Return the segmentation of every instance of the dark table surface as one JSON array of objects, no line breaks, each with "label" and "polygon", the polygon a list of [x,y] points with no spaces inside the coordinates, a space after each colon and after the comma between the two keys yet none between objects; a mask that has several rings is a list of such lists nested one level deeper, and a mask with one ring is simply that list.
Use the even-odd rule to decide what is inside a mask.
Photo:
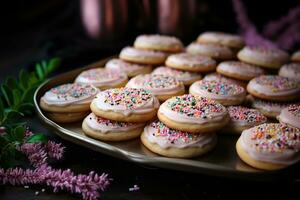
[{"label": "dark table surface", "polygon": [[[100,174],[103,172],[108,173],[113,180],[108,190],[101,194],[102,199],[168,199],[172,200],[183,199],[221,199],[234,198],[248,199],[252,198],[295,199],[299,194],[300,180],[289,179],[264,182],[260,181],[246,180],[203,175],[156,168],[145,166],[113,158],[102,154],[68,142],[56,137],[51,131],[47,130],[37,118],[33,116],[29,121],[32,130],[45,133],[51,138],[63,143],[67,147],[65,155],[63,160],[53,164],[53,167],[65,169],[69,168],[78,173],[87,173],[92,170]],[[27,190],[23,187],[14,187],[6,185],[0,187],[0,200],[17,199],[79,199],[80,195],[73,195],[63,192],[56,194],[52,193],[51,189],[44,186],[30,186]],[[26,52],[22,51],[14,51],[13,54],[5,55],[0,56],[0,69],[4,72],[0,74],[1,82],[9,74],[15,75],[22,66],[26,66],[32,69],[30,64],[33,60],[37,60],[40,56],[32,57],[32,55],[40,55],[40,51],[27,49]],[[97,53],[82,53],[80,59],[74,58],[65,58],[62,66],[58,71],[58,73],[93,62],[105,56],[114,54],[111,52],[118,52],[118,48],[111,51],[97,51]],[[134,185],[138,185],[140,190],[133,192],[128,191]],[[34,194],[39,190],[39,195]],[[46,192],[40,192],[44,188]]]}]

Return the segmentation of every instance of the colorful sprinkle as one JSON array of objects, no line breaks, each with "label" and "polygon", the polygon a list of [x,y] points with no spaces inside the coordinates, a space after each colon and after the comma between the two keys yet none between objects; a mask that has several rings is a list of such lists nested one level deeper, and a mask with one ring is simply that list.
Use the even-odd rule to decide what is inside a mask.
[{"label": "colorful sprinkle", "polygon": [[93,81],[102,82],[110,80],[116,80],[122,77],[127,76],[119,71],[102,68],[95,68],[97,69],[93,69],[87,70],[83,72],[78,76],[81,77],[82,77],[88,80],[89,81]]},{"label": "colorful sprinkle", "polygon": [[240,106],[228,106],[227,109],[230,117],[232,121],[244,121],[248,123],[262,123],[266,122],[267,118],[261,113],[257,110],[244,107]]},{"label": "colorful sprinkle", "polygon": [[229,84],[225,82],[215,81],[210,81],[202,80],[195,83],[198,85],[196,85],[200,90],[204,90],[210,93],[216,94],[219,95],[237,95],[241,94],[245,92],[244,88],[238,85],[234,84]]},{"label": "colorful sprinkle", "polygon": [[290,105],[288,108],[288,112],[296,117],[300,119],[300,105],[297,105],[293,104],[295,105]]},{"label": "colorful sprinkle", "polygon": [[149,90],[156,89],[161,89],[168,88],[166,89],[174,88],[180,85],[180,83],[175,77],[163,75],[159,75],[153,74],[155,75],[140,75],[130,80],[133,81],[134,81],[135,84],[139,86]]},{"label": "colorful sprinkle", "polygon": [[136,125],[135,123],[124,122],[114,121],[116,120],[111,120],[94,115],[96,114],[93,114],[89,115],[89,120],[94,120],[99,124],[107,126],[105,127],[116,128],[125,128],[130,127]]},{"label": "colorful sprinkle", "polygon": [[88,84],[72,83],[74,84],[66,84],[60,85],[51,89],[50,92],[56,95],[57,95],[57,99],[63,99],[67,101],[67,100],[72,99],[78,99],[83,97],[87,97],[95,95],[98,91],[96,88]]},{"label": "colorful sprinkle", "polygon": [[274,75],[263,75],[261,76],[260,76],[251,80],[251,81],[255,81],[257,84],[270,88],[273,92],[282,91],[286,90],[293,89],[297,88],[297,82],[294,81],[285,77],[278,76]]}]

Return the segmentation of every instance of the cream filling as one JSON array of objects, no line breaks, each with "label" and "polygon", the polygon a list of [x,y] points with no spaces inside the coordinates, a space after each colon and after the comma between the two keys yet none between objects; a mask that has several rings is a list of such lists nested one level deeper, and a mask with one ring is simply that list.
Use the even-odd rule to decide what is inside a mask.
[{"label": "cream filling", "polygon": [[96,100],[95,98],[94,100],[96,107],[102,110],[109,111],[118,112],[116,113],[121,113],[126,116],[128,116],[131,114],[140,114],[152,112],[160,106],[158,99],[155,97],[152,98],[148,101],[136,108],[132,110],[126,107],[128,106],[124,105],[110,105],[109,103],[105,103],[105,95],[104,95],[101,93],[100,92],[97,96]]},{"label": "cream filling", "polygon": [[199,135],[196,140],[194,140],[190,142],[185,142],[182,140],[177,140],[176,142],[172,143],[169,141],[167,137],[163,136],[156,136],[152,135],[155,134],[157,130],[149,125],[144,128],[144,134],[147,140],[152,143],[159,145],[160,147],[165,149],[168,148],[172,147],[177,148],[199,147],[201,148],[202,147],[216,140],[216,135],[212,133],[202,134]]}]

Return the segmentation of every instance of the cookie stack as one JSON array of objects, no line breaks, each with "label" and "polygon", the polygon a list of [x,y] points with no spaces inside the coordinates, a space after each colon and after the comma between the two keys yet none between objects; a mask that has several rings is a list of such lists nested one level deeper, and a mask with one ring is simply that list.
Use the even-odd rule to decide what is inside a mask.
[{"label": "cookie stack", "polygon": [[[300,92],[299,84],[300,80],[300,64],[294,63],[287,64],[289,57],[287,53],[278,49],[268,49],[260,47],[244,47],[244,41],[240,36],[218,32],[206,32],[199,35],[196,42],[191,43],[183,53],[183,44],[175,37],[156,35],[143,35],[136,38],[133,47],[126,47],[121,51],[118,59],[112,59],[107,62],[104,68],[91,69],[84,71],[76,77],[74,83],[62,85],[47,91],[40,101],[40,105],[47,116],[55,122],[62,123],[80,121],[84,118],[82,125],[82,129],[87,136],[104,141],[124,141],[139,137],[143,145],[153,152],[168,157],[186,158],[199,156],[213,149],[217,142],[217,133],[223,133],[240,135],[236,145],[237,152],[240,158],[248,164],[259,169],[273,170],[286,167],[299,161],[300,143],[300,105],[295,103],[299,102]],[[281,123],[267,123],[267,117],[273,120],[277,120]],[[296,52],[292,58],[295,63],[299,57]],[[248,103],[251,107],[245,107],[244,103]],[[185,86],[189,87],[188,94]],[[205,74],[203,80],[201,74]],[[279,70],[278,75],[274,75]]]}]

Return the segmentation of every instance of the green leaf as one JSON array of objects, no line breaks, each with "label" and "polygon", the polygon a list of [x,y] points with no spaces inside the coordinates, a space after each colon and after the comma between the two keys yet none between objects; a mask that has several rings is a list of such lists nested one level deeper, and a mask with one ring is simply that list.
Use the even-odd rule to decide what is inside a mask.
[{"label": "green leaf", "polygon": [[43,80],[44,78],[44,73],[42,67],[38,62],[36,65],[36,72],[39,79],[39,80]]},{"label": "green leaf", "polygon": [[24,137],[25,127],[23,126],[18,126],[13,130],[13,134],[15,135],[13,135],[16,141],[21,142],[22,142]]},{"label": "green leaf", "polygon": [[8,77],[5,82],[5,83],[10,89],[14,89],[19,87],[18,86],[17,80],[12,77]]},{"label": "green leaf", "polygon": [[27,139],[28,144],[29,143],[44,142],[48,141],[47,140],[47,137],[43,134],[35,134],[31,136]]},{"label": "green leaf", "polygon": [[32,87],[36,85],[39,81],[37,77],[36,78],[36,73],[32,72],[29,74],[29,80],[28,81],[29,87]]},{"label": "green leaf", "polygon": [[14,105],[13,107],[15,107],[19,105],[21,101],[21,92],[17,89],[13,89],[12,91],[13,95],[13,99]]},{"label": "green leaf", "polygon": [[20,119],[20,118],[24,116],[24,114],[18,111],[11,109],[5,109],[5,111],[6,117],[8,122],[16,121]]},{"label": "green leaf", "polygon": [[21,100],[22,98],[22,102],[28,102],[32,103],[33,101],[33,96],[36,89],[37,88],[33,87],[28,89],[23,93]]},{"label": "green leaf", "polygon": [[31,103],[22,103],[18,108],[19,111],[26,115],[30,115],[33,114],[34,110],[34,105]]},{"label": "green leaf", "polygon": [[52,58],[48,63],[47,73],[49,74],[50,73],[56,70],[61,64],[61,59],[57,57],[56,58]]},{"label": "green leaf", "polygon": [[29,77],[29,73],[26,71],[22,69],[19,74],[19,84],[24,91],[28,86]]},{"label": "green leaf", "polygon": [[14,100],[12,92],[8,86],[4,84],[2,85],[1,86],[1,91],[8,105],[11,106],[13,105]]},{"label": "green leaf", "polygon": [[1,136],[0,139],[0,149],[2,152],[2,148],[10,142],[6,139],[6,138]]},{"label": "green leaf", "polygon": [[[2,122],[4,115],[4,107],[1,97],[0,100],[0,121],[1,123]],[[3,125],[0,123],[0,127],[1,126]]]}]

